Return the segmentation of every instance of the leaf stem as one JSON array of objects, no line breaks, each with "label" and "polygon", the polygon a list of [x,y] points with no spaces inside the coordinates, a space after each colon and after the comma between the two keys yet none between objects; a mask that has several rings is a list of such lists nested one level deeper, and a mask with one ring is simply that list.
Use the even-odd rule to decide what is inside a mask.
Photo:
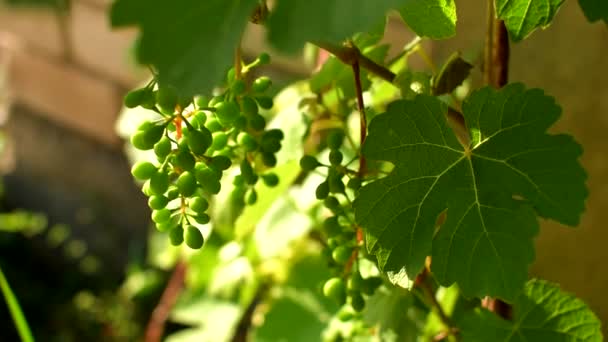
[{"label": "leaf stem", "polygon": [[22,342],[33,342],[34,340],[33,336],[23,313],[16,297],[12,291],[8,282],[3,273],[0,267],[0,287],[7,304],[10,313]]},{"label": "leaf stem", "polygon": [[164,331],[164,324],[168,318],[171,310],[175,304],[182,289],[185,277],[186,265],[183,261],[179,261],[176,266],[174,271],[170,278],[157,306],[155,308],[149,320],[145,335],[145,342],[160,342]]},{"label": "leaf stem", "polygon": [[[500,88],[506,85],[508,81],[509,45],[508,34],[505,25],[503,21],[495,17],[494,0],[488,0],[486,42],[484,53],[484,82],[487,84],[496,88]],[[496,298],[487,297],[482,300],[482,307],[486,308],[501,317],[508,320],[512,319],[512,307],[507,303]]]},{"label": "leaf stem", "polygon": [[361,177],[365,175],[367,167],[366,164],[366,160],[362,153],[362,148],[366,138],[367,134],[367,122],[365,112],[365,107],[363,98],[359,64],[356,60],[352,65],[354,75],[358,109],[360,114],[360,137],[359,160],[359,165],[358,176]]}]

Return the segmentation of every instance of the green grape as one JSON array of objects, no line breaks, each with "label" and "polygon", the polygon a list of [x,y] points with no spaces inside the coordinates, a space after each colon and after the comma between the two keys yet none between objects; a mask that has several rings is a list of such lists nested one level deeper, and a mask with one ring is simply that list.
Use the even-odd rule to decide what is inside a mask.
[{"label": "green grape", "polygon": [[219,96],[215,96],[209,101],[208,106],[213,108],[214,107],[221,102],[223,102],[225,97],[224,95],[217,95]]},{"label": "green grape", "polygon": [[258,144],[256,140],[253,136],[246,132],[242,132],[238,134],[237,140],[238,144],[242,146],[245,150],[247,152],[251,152],[257,150],[258,146]]},{"label": "green grape", "polygon": [[198,129],[205,126],[203,125],[206,123],[207,117],[206,113],[200,110],[193,113],[189,121],[192,126]]},{"label": "green grape", "polygon": [[227,83],[232,83],[236,78],[236,72],[234,67],[232,67],[228,70],[227,75]]},{"label": "green grape", "polygon": [[178,225],[170,230],[169,232],[169,236],[170,242],[173,246],[178,246],[182,244],[184,240],[184,231],[182,227]]},{"label": "green grape", "polygon": [[[338,314],[338,319],[343,322],[347,322],[350,321],[355,318],[355,314],[349,310],[340,310]],[[343,339],[340,334],[339,337],[337,337],[335,341],[342,341]]]},{"label": "green grape", "polygon": [[327,181],[320,183],[317,187],[315,193],[317,199],[320,200],[325,199],[328,197],[329,193],[329,185]]},{"label": "green grape", "polygon": [[154,146],[154,151],[159,160],[163,160],[171,153],[172,147],[171,141],[168,137],[164,136]]},{"label": "green grape", "polygon": [[166,222],[170,219],[171,215],[171,211],[168,209],[164,208],[164,209],[157,210],[153,210],[152,215],[152,220],[156,223],[161,223]]},{"label": "green grape", "polygon": [[[333,238],[329,238],[327,242],[328,243],[328,247],[332,250],[339,246],[340,245],[338,241],[337,240]],[[333,261],[333,256],[332,259]],[[331,257],[331,254],[330,255]]]},{"label": "green grape", "polygon": [[240,167],[241,175],[247,184],[254,184],[256,183],[252,180],[255,178],[255,173],[250,163],[245,159],[241,162]]},{"label": "green grape", "polygon": [[233,122],[233,126],[236,131],[242,131],[246,129],[247,125],[247,118],[243,115],[239,114],[239,115],[235,121]]},{"label": "green grape", "polygon": [[176,199],[180,194],[179,189],[174,185],[170,185],[168,189],[166,195],[167,199],[170,201]]},{"label": "green grape", "polygon": [[189,224],[186,228],[185,233],[185,239],[186,245],[192,249],[199,249],[203,246],[204,240],[203,236],[199,229],[194,226],[190,225]]},{"label": "green grape", "polygon": [[160,232],[167,232],[177,226],[178,222],[178,221],[171,219],[165,222],[155,224],[156,229]]},{"label": "green grape", "polygon": [[356,191],[360,189],[362,184],[361,183],[361,179],[357,177],[354,177],[349,180],[346,186],[351,189]]},{"label": "green grape", "polygon": [[175,166],[185,171],[188,171],[193,169],[195,165],[195,159],[193,155],[191,154],[189,150],[185,149],[180,149],[177,154],[176,154],[173,162]]},{"label": "green grape", "polygon": [[260,64],[269,64],[271,60],[271,59],[268,53],[262,53],[258,56],[257,60],[258,60]]},{"label": "green grape", "polygon": [[167,190],[169,186],[169,175],[165,172],[158,170],[150,179],[150,190],[151,194],[158,195],[163,195]]},{"label": "green grape", "polygon": [[365,307],[365,300],[361,294],[360,292],[356,292],[352,294],[351,295],[351,305],[354,311],[359,312],[363,311]]},{"label": "green grape", "polygon": [[156,125],[154,122],[150,121],[142,121],[144,122],[140,123],[136,130],[137,132],[141,132],[145,131],[150,128]]},{"label": "green grape", "polygon": [[213,194],[219,193],[221,186],[220,180],[221,178],[221,174],[218,175],[218,172],[212,169],[207,167],[206,165],[202,164],[203,166],[195,168],[195,176],[197,181],[201,186],[205,190]]},{"label": "green grape", "polygon": [[170,122],[167,126],[167,128],[166,126],[167,131],[172,132],[176,132],[176,124],[175,126],[174,122]]},{"label": "green grape", "polygon": [[153,110],[157,109],[156,108],[156,92],[149,88],[148,87],[148,91],[145,92],[142,97],[140,104],[140,106],[146,109]]},{"label": "green grape", "polygon": [[245,178],[241,175],[236,175],[233,180],[233,185],[236,187],[244,187],[246,184]]},{"label": "green grape", "polygon": [[276,156],[272,153],[267,152],[263,152],[262,155],[262,160],[265,166],[266,165],[268,167],[274,167],[276,166],[278,161],[277,160]]},{"label": "green grape", "polygon": [[341,244],[346,244],[351,242],[355,239],[356,235],[355,232],[351,231],[345,231],[347,232],[343,232],[335,237],[337,241]]},{"label": "green grape", "polygon": [[254,99],[248,96],[244,96],[241,100],[241,107],[243,114],[247,116],[251,116],[255,115],[259,113],[259,109],[257,104]]},{"label": "green grape", "polygon": [[247,187],[243,186],[236,186],[233,190],[230,195],[230,200],[232,204],[239,206],[244,206],[245,202],[244,198],[247,191]]},{"label": "green grape", "polygon": [[218,155],[213,157],[212,157],[210,161],[209,162],[209,167],[217,171],[223,171],[229,169],[232,164],[232,162],[230,158],[226,156],[222,155]]},{"label": "green grape", "polygon": [[341,130],[332,130],[329,134],[327,138],[327,143],[330,149],[335,150],[339,149],[343,142],[345,136],[343,131]]},{"label": "green grape", "polygon": [[337,166],[341,164],[343,160],[343,155],[341,151],[339,150],[331,150],[329,156],[329,160],[331,164],[332,165]]},{"label": "green grape", "polygon": [[149,150],[153,148],[154,144],[149,144],[146,140],[145,136],[145,132],[139,131],[131,136],[130,141],[133,146],[137,149],[142,150]]},{"label": "green grape", "polygon": [[323,222],[323,227],[324,231],[328,237],[332,237],[336,236],[342,232],[342,226],[339,224],[337,216],[332,216],[328,218]]},{"label": "green grape", "polygon": [[213,133],[213,141],[211,147],[214,150],[220,150],[224,148],[227,144],[228,140],[228,136],[226,133],[222,132],[217,132]]},{"label": "green grape", "polygon": [[359,271],[353,271],[353,272],[350,279],[349,278],[349,282],[348,286],[351,291],[356,291],[360,290],[363,285],[364,280],[361,275]]},{"label": "green grape", "polygon": [[192,101],[194,100],[192,96],[188,96],[180,95],[178,99],[178,107],[179,105],[180,109],[184,109],[194,102]]},{"label": "green grape", "polygon": [[278,152],[281,148],[281,141],[269,135],[265,134],[262,137],[260,142],[260,146],[263,152],[270,153],[274,153]]},{"label": "green grape", "polygon": [[167,205],[169,201],[167,197],[160,195],[153,195],[149,197],[148,202],[149,207],[154,210],[159,210],[164,209]]},{"label": "green grape", "polygon": [[253,91],[258,93],[262,93],[269,89],[270,85],[271,86],[272,82],[270,78],[266,76],[263,76],[258,78],[254,81],[252,85],[252,89]]},{"label": "green grape", "polygon": [[201,129],[190,131],[187,137],[187,142],[188,146],[193,153],[197,155],[203,155],[212,144],[213,142],[213,137],[211,131],[204,127],[199,128]]},{"label": "green grape", "polygon": [[132,166],[131,171],[132,175],[137,179],[142,181],[150,179],[157,171],[157,167],[151,163],[146,161],[139,161]]},{"label": "green grape", "polygon": [[142,193],[149,197],[153,195],[150,189],[150,182],[148,179],[143,185],[141,189]]},{"label": "green grape", "polygon": [[128,108],[134,108],[142,104],[147,92],[149,92],[149,88],[142,88],[131,91],[125,95],[124,100],[124,105]]},{"label": "green grape", "polygon": [[330,193],[344,193],[345,191],[345,187],[343,182],[342,181],[342,175],[338,174],[339,173],[330,172],[328,179]]},{"label": "green grape", "polygon": [[265,132],[264,135],[270,138],[280,141],[284,139],[284,134],[282,130],[280,129],[278,129],[274,128],[276,129],[271,129]]},{"label": "green grape", "polygon": [[197,183],[195,176],[190,172],[186,171],[181,174],[177,179],[176,184],[181,194],[185,197],[189,197],[193,195],[196,191],[196,187]]},{"label": "green grape", "polygon": [[238,96],[239,95],[243,94],[246,90],[246,85],[244,81],[240,79],[238,79],[234,81],[231,87],[231,90],[233,94]]},{"label": "green grape", "polygon": [[193,217],[196,222],[200,224],[206,224],[210,222],[210,216],[205,213],[201,213]]},{"label": "green grape", "polygon": [[252,188],[249,192],[247,196],[246,202],[248,205],[252,205],[256,203],[257,201],[257,192]]},{"label": "green grape", "polygon": [[198,197],[194,197],[190,198],[188,204],[190,209],[194,211],[195,213],[200,214],[204,213],[208,208],[209,204],[207,200],[201,197],[196,196]]},{"label": "green grape", "polygon": [[340,245],[335,248],[332,252],[332,257],[335,262],[339,264],[346,264],[349,260],[352,255],[353,251],[353,248],[348,246],[342,245]]},{"label": "green grape", "polygon": [[307,171],[307,172],[312,171],[321,165],[315,157],[310,155],[304,155],[300,160],[300,166],[302,170]]},{"label": "green grape", "polygon": [[215,106],[216,110],[215,114],[216,114],[217,118],[222,125],[222,126],[227,127],[231,124],[237,119],[240,114],[240,109],[238,105],[235,101],[226,101],[220,103]]},{"label": "green grape", "polygon": [[165,126],[161,125],[155,125],[149,128],[147,128],[144,132],[143,130],[144,135],[143,137],[145,142],[147,146],[151,146],[153,147],[163,136],[165,130]]},{"label": "green grape", "polygon": [[268,173],[261,176],[262,180],[266,186],[270,187],[274,187],[278,185],[279,181],[279,177],[274,173]]},{"label": "green grape", "polygon": [[176,91],[173,87],[167,86],[163,86],[158,89],[156,95],[156,101],[158,106],[163,113],[168,114],[173,114],[178,103],[178,95]]},{"label": "green grape", "polygon": [[364,294],[369,295],[373,295],[376,290],[382,283],[382,279],[379,277],[372,277],[364,279],[361,286],[361,290]]},{"label": "green grape", "polygon": [[344,304],[346,300],[346,288],[343,279],[337,277],[333,277],[326,281],[323,287],[323,293],[326,297],[335,301],[340,305]]},{"label": "green grape", "polygon": [[265,128],[266,124],[266,120],[263,116],[259,114],[251,115],[248,119],[248,125],[252,130],[257,131],[261,131]]},{"label": "green grape", "polygon": [[340,204],[336,197],[330,196],[326,198],[325,197],[324,203],[325,207],[329,209],[334,213],[339,211],[340,205]]},{"label": "green grape", "polygon": [[203,108],[208,106],[209,102],[209,98],[205,96],[197,96],[196,98],[195,96],[195,101],[194,101],[197,108]]},{"label": "green grape", "polygon": [[211,132],[217,132],[223,130],[223,127],[217,118],[212,118],[206,121],[205,127]]},{"label": "green grape", "polygon": [[273,100],[271,97],[267,96],[260,96],[255,98],[260,108],[265,109],[271,109],[273,106]]}]

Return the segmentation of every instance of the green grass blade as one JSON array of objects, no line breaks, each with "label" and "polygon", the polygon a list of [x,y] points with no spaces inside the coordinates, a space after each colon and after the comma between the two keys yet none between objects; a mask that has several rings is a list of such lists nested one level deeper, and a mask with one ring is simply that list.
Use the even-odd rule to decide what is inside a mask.
[{"label": "green grass blade", "polygon": [[34,342],[34,339],[28,325],[24,315],[20,307],[17,299],[11,289],[0,267],[0,287],[2,291],[3,295],[6,300],[10,313],[15,323],[18,332],[21,338],[22,342]]}]

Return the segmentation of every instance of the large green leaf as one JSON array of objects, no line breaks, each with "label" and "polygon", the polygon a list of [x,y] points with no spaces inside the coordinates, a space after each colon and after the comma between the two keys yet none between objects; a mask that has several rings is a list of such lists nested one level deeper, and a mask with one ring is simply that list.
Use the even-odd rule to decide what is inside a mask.
[{"label": "large green leaf", "polygon": [[365,32],[376,31],[382,28],[387,11],[391,9],[398,9],[406,23],[420,36],[427,36],[435,39],[444,38],[454,35],[456,17],[454,0],[315,0],[314,0],[280,0],[269,19],[270,39],[275,46],[286,51],[294,52],[301,48],[306,41],[320,40],[334,42],[339,42],[348,38],[357,32]]},{"label": "large green leaf", "polygon": [[[471,138],[470,146],[462,147],[446,121],[447,107],[434,97],[421,95],[410,101],[398,101],[390,105],[386,113],[378,116],[371,122],[368,138],[362,149],[368,159],[390,161],[395,167],[391,174],[362,188],[354,204],[357,222],[366,230],[367,248],[377,256],[379,266],[390,275],[405,272],[412,280],[423,267],[426,256],[432,255],[432,269],[439,282],[446,287],[457,281],[466,296],[492,295],[511,301],[516,298],[527,278],[527,268],[534,258],[533,238],[538,232],[537,215],[571,225],[578,224],[587,194],[584,171],[578,162],[582,148],[568,135],[549,135],[545,132],[560,116],[560,107],[539,89],[527,90],[520,84],[512,84],[498,91],[488,87],[477,91],[463,104],[463,112]],[[435,226],[439,215],[446,210],[448,216],[436,233]]]},{"label": "large green leaf", "polygon": [[479,309],[473,314],[466,316],[460,324],[463,342],[479,342],[494,341],[499,342],[540,341],[563,342],[602,342],[601,323],[591,310],[579,299],[560,290],[558,286],[544,281],[532,280],[527,283],[524,291],[513,304],[513,321],[505,321],[487,310]]},{"label": "large green leaf", "polygon": [[257,0],[176,0],[172,1],[158,0],[118,0],[113,5],[111,11],[111,21],[113,26],[139,25],[141,32],[137,52],[138,61],[143,64],[153,64],[158,70],[160,84],[172,84],[185,94],[196,94],[207,93],[222,80],[226,70],[233,62],[233,55],[248,19],[256,4]]},{"label": "large green leaf", "polygon": [[543,28],[549,25],[564,0],[496,0],[496,13],[499,18],[503,19],[513,41],[519,41],[523,39],[536,29],[540,27]]},{"label": "large green leaf", "polygon": [[451,37],[455,34],[456,18],[456,6],[454,0],[408,0],[402,5],[399,11],[403,19],[414,32],[420,36],[435,39],[439,39]]},{"label": "large green leaf", "polygon": [[604,0],[579,0],[580,7],[581,7],[586,17],[590,22],[594,22],[599,20],[603,20],[608,25],[608,1]]}]

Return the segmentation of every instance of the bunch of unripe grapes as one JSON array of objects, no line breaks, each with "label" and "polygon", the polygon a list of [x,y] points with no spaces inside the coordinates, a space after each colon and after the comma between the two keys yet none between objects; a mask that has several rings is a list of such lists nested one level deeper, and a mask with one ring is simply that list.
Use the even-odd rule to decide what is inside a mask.
[{"label": "bunch of unripe grapes", "polygon": [[[325,296],[334,300],[342,306],[349,300],[351,306],[356,313],[363,310],[365,306],[365,295],[370,296],[382,283],[382,279],[378,277],[363,278],[358,269],[358,260],[363,252],[362,239],[361,233],[354,222],[351,203],[348,197],[347,190],[355,192],[361,188],[361,179],[357,173],[347,168],[348,164],[343,165],[344,157],[341,149],[345,139],[345,132],[340,129],[333,129],[327,136],[326,142],[329,149],[329,164],[325,165],[317,160],[314,156],[306,155],[301,158],[300,165],[304,171],[311,171],[321,168],[327,169],[325,180],[318,185],[315,192],[317,199],[322,200],[324,206],[333,214],[323,221],[322,231],[327,243],[323,252],[337,275],[326,281],[323,287],[323,292]],[[345,186],[344,182],[345,176],[349,179]]]},{"label": "bunch of unripe grapes", "polygon": [[[144,87],[128,93],[125,98],[125,105],[129,108],[141,106],[159,113],[159,119],[142,123],[130,139],[133,146],[140,150],[154,150],[157,162],[139,161],[132,168],[132,175],[138,180],[145,182],[142,190],[149,198],[148,203],[152,211],[152,219],[160,232],[168,232],[171,243],[176,246],[186,243],[192,250],[201,248],[204,241],[202,233],[193,223],[206,224],[211,220],[208,214],[210,198],[220,192],[222,175],[235,163],[240,166],[240,175],[235,178],[235,192],[248,204],[256,203],[257,195],[254,185],[261,179],[267,186],[276,186],[280,180],[276,174],[268,170],[278,163],[275,154],[281,149],[282,131],[275,129],[266,130],[266,120],[259,110],[269,110],[273,105],[272,97],[265,95],[271,84],[269,77],[259,77],[248,85],[244,79],[235,77],[235,69],[229,69],[227,79],[227,86],[220,94],[210,99],[202,96],[193,98],[180,96],[173,87],[155,85],[154,81]],[[263,54],[251,64],[243,68],[247,70],[270,61],[268,55]]]}]

